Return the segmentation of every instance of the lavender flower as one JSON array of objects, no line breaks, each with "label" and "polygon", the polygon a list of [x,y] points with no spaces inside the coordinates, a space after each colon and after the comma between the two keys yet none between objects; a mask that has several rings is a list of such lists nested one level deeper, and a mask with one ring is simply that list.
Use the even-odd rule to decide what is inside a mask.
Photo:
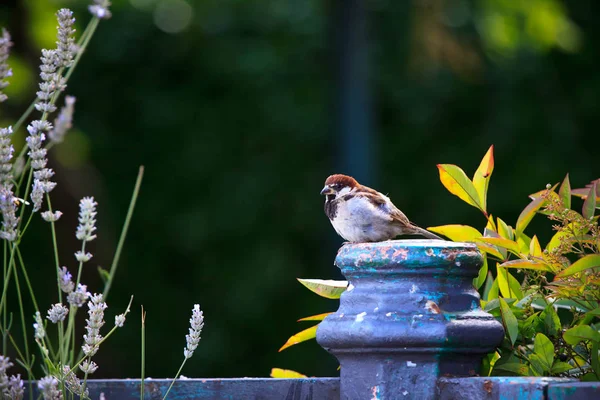
[{"label": "lavender flower", "polygon": [[58,387],[59,382],[55,377],[51,376],[47,376],[42,378],[38,381],[38,387],[43,396],[43,400],[62,400],[63,397],[61,392]]},{"label": "lavender flower", "polygon": [[92,361],[88,361],[88,359],[84,360],[80,366],[80,369],[86,374],[92,374],[98,369],[98,365],[94,362]]},{"label": "lavender flower", "polygon": [[63,321],[68,313],[69,310],[64,305],[60,303],[56,303],[49,309],[47,313],[47,317],[51,322],[55,324],[59,322],[59,321]]},{"label": "lavender flower", "polygon": [[11,361],[10,363],[10,358],[0,355],[0,394],[4,395],[4,391],[8,388],[9,384],[9,380],[8,376],[6,372],[8,369],[14,365]]},{"label": "lavender flower", "polygon": [[71,292],[67,297],[68,302],[71,306],[82,307],[90,296],[90,292],[87,291],[87,285],[78,284],[77,289]]},{"label": "lavender flower", "polygon": [[76,377],[76,376],[71,370],[69,366],[63,366],[63,372],[66,386],[69,391],[74,394],[79,395],[83,398],[89,398],[89,393],[87,388],[83,392],[83,386],[81,383],[80,379]]},{"label": "lavender flower", "polygon": [[45,336],[45,331],[43,322],[39,311],[37,311],[34,318],[35,318],[35,322],[33,325],[35,333],[35,339],[38,340],[43,340]]},{"label": "lavender flower", "polygon": [[65,96],[65,105],[60,111],[58,116],[54,122],[54,129],[51,130],[48,135],[51,143],[59,143],[63,142],[67,131],[72,127],[72,122],[74,110],[74,106],[76,98],[72,96]]},{"label": "lavender flower", "polygon": [[8,388],[4,391],[3,395],[7,398],[13,400],[19,400],[23,399],[24,394],[23,381],[20,374],[10,376],[9,384],[8,382]]},{"label": "lavender flower", "polygon": [[16,201],[18,201],[14,195],[11,188],[3,184],[0,188],[0,209],[3,217],[2,228],[0,231],[0,238],[9,241],[15,241],[18,235],[17,226],[20,219],[16,216],[17,206]]},{"label": "lavender flower", "polygon": [[2,34],[0,37],[0,102],[6,101],[7,97],[2,91],[9,83],[5,80],[12,75],[12,71],[8,66],[7,61],[9,54],[10,48],[12,44],[9,32],[2,28]]},{"label": "lavender flower", "polygon": [[47,222],[55,222],[60,219],[63,213],[62,212],[57,210],[56,212],[46,211],[41,213],[42,218]]},{"label": "lavender flower", "polygon": [[54,171],[50,168],[46,168],[47,160],[46,156],[47,151],[42,145],[46,137],[45,133],[49,131],[53,126],[48,122],[43,120],[35,120],[27,128],[29,135],[26,139],[29,150],[28,154],[31,160],[31,165],[34,172],[34,180],[32,188],[31,198],[34,205],[33,212],[40,210],[42,204],[44,193],[48,193],[54,189],[57,184],[49,180],[54,175]]},{"label": "lavender flower", "polygon": [[59,59],[59,67],[68,67],[72,66],[73,62],[75,44],[74,43],[74,36],[75,30],[73,26],[75,22],[75,18],[73,18],[73,12],[70,10],[65,8],[59,10],[56,14],[59,26],[58,25],[57,46],[57,55]]},{"label": "lavender flower", "polygon": [[122,328],[126,320],[125,314],[120,314],[116,316],[115,317],[115,326],[120,328],[121,326]]},{"label": "lavender flower", "polygon": [[80,200],[79,224],[76,231],[76,236],[78,240],[85,241],[91,241],[97,237],[93,234],[96,229],[95,225],[96,221],[95,218],[97,213],[96,210],[97,203],[95,202],[93,197],[85,197]]},{"label": "lavender flower", "polygon": [[11,142],[11,136],[13,132],[11,125],[7,128],[1,128],[0,131],[0,184],[5,186],[10,185],[12,188],[12,169],[13,167],[11,162],[14,152],[14,148]]},{"label": "lavender flower", "polygon": [[84,339],[85,343],[82,347],[84,354],[89,357],[93,356],[97,351],[102,338],[100,334],[100,329],[104,324],[104,311],[107,307],[106,303],[103,300],[102,294],[94,294],[88,303],[89,312],[88,313],[89,319],[86,320],[86,328],[87,334],[84,335]]},{"label": "lavender flower", "polygon": [[72,280],[72,275],[68,272],[67,268],[63,266],[59,271],[59,285],[61,290],[65,293],[70,294],[74,289],[74,284]]},{"label": "lavender flower", "polygon": [[82,262],[88,262],[93,256],[90,252],[85,253],[82,251],[78,251],[75,253],[75,257],[77,261]]},{"label": "lavender flower", "polygon": [[54,94],[58,91],[64,90],[66,86],[64,78],[57,72],[57,68],[62,62],[61,57],[57,50],[51,50],[43,49],[41,59],[42,63],[40,66],[40,76],[42,81],[39,85],[40,90],[36,92],[37,96],[37,101],[34,108],[44,113],[51,113],[55,111],[56,107],[53,103]]},{"label": "lavender flower", "polygon": [[112,15],[108,8],[111,4],[111,2],[107,0],[93,0],[95,4],[88,6],[88,10],[89,10],[91,14],[100,19],[109,19]]},{"label": "lavender flower", "polygon": [[185,336],[187,344],[184,350],[184,355],[186,359],[191,358],[201,338],[200,336],[204,325],[203,313],[200,309],[199,304],[195,304],[190,322],[189,334]]}]

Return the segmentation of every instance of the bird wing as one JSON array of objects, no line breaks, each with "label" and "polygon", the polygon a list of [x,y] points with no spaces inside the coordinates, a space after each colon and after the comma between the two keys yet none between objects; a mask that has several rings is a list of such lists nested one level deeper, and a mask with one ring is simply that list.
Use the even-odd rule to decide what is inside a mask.
[{"label": "bird wing", "polygon": [[391,201],[388,197],[370,188],[364,188],[360,193],[352,192],[342,197],[346,200],[350,200],[352,197],[359,196],[369,200],[374,207],[379,209],[386,215],[390,215],[390,220],[399,222],[405,225],[412,225],[408,219]]}]

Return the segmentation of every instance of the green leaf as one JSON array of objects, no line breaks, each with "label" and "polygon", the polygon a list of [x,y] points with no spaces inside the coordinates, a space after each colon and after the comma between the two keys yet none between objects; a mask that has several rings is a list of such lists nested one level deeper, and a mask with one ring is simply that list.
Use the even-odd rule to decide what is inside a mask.
[{"label": "green leaf", "polygon": [[[488,271],[486,280],[482,295],[482,299],[486,301],[490,300],[489,299],[489,294],[492,288],[494,281],[492,274]],[[496,294],[497,292],[497,285],[496,287]]]},{"label": "green leaf", "polygon": [[298,333],[290,337],[287,341],[279,350],[280,352],[287,348],[299,343],[315,338],[318,324],[313,326]]},{"label": "green leaf", "polygon": [[346,289],[348,285],[347,281],[326,280],[316,279],[302,279],[298,278],[297,280],[303,285],[313,292],[323,297],[331,299],[339,299],[341,295]]},{"label": "green leaf", "polygon": [[441,183],[446,187],[449,192],[455,195],[467,203],[481,210],[485,214],[485,210],[482,205],[479,196],[473,184],[466,175],[462,169],[455,165],[449,164],[439,164],[437,165],[439,172]]},{"label": "green leaf", "polygon": [[560,278],[578,273],[583,271],[589,269],[600,266],[600,254],[590,254],[573,263],[573,264],[558,274],[555,278]]},{"label": "green leaf", "polygon": [[600,333],[588,325],[579,325],[567,330],[563,335],[563,339],[569,344],[574,345],[578,344],[580,341],[584,341],[588,340],[594,342],[600,342]]},{"label": "green leaf", "polygon": [[568,209],[572,208],[571,207],[571,190],[569,178],[569,175],[567,174],[562,183],[559,189],[558,193],[564,207]]},{"label": "green leaf", "polygon": [[484,258],[484,261],[482,266],[479,271],[478,276],[478,277],[473,279],[473,284],[476,289],[479,290],[482,285],[484,284],[487,277],[488,271],[488,267],[487,258]]},{"label": "green leaf", "polygon": [[551,374],[555,375],[566,372],[574,368],[572,367],[569,363],[558,361],[556,361],[553,365],[551,369]]},{"label": "green leaf", "polygon": [[560,319],[553,305],[548,305],[542,314],[544,317],[544,326],[548,335],[555,337],[562,328]]},{"label": "green leaf", "polygon": [[519,236],[525,229],[531,221],[535,215],[538,210],[543,206],[546,201],[543,197],[539,197],[534,200],[528,205],[525,208],[521,213],[518,218],[516,226],[516,235]]},{"label": "green leaf", "polygon": [[497,277],[498,285],[500,292],[504,298],[515,298],[518,300],[523,298],[523,293],[519,283],[505,268],[497,268]]},{"label": "green leaf", "polygon": [[504,248],[510,251],[516,255],[520,255],[520,249],[518,244],[514,241],[503,238],[497,237],[499,238],[493,237],[482,237],[476,240]]},{"label": "green leaf", "polygon": [[512,345],[516,342],[518,335],[518,322],[515,316],[506,301],[502,298],[499,298],[500,306],[503,323]]},{"label": "green leaf", "polygon": [[586,315],[596,316],[600,316],[600,307],[598,307],[586,313]]},{"label": "green leaf", "polygon": [[597,184],[598,183],[594,182],[591,187],[587,196],[584,202],[582,210],[582,216],[587,219],[590,219],[594,217],[595,210],[596,204],[596,195],[595,197]]},{"label": "green leaf", "polygon": [[494,369],[498,369],[507,371],[515,373],[519,375],[524,376],[528,375],[528,371],[529,369],[527,365],[525,364],[513,362],[514,363],[510,363],[500,364],[500,366],[497,362],[494,368]]},{"label": "green leaf", "polygon": [[519,260],[514,260],[502,263],[498,266],[504,268],[509,268],[526,269],[543,271],[552,272],[552,270],[549,266],[544,263],[540,261],[521,259],[517,259]]},{"label": "green leaf", "polygon": [[599,342],[592,342],[592,345],[590,350],[591,364],[592,369],[594,372],[596,376],[600,381],[600,360],[599,356],[600,346]]},{"label": "green leaf", "polygon": [[479,195],[480,203],[482,206],[484,211],[486,210],[487,196],[488,187],[489,183],[494,167],[494,158],[493,154],[494,146],[492,145],[488,150],[481,162],[473,177],[472,181],[476,191]]},{"label": "green leaf", "polygon": [[101,278],[103,283],[105,283],[110,279],[110,275],[108,271],[99,266],[98,265],[97,270],[98,271],[100,278]]},{"label": "green leaf", "polygon": [[528,254],[530,249],[531,239],[526,235],[522,232],[518,235],[516,241],[519,246],[519,247],[521,254]]},{"label": "green leaf", "polygon": [[510,240],[514,240],[514,237],[512,228],[507,225],[502,219],[498,218],[497,217],[498,225],[497,223],[498,229],[498,234],[503,238]]},{"label": "green leaf", "polygon": [[469,242],[481,237],[482,235],[478,230],[470,226],[464,225],[442,225],[444,226],[429,227],[426,229],[436,233],[441,234],[446,237],[453,241],[458,242]]},{"label": "green leaf", "polygon": [[487,294],[486,300],[488,301],[499,298],[499,291],[498,280],[496,279],[494,280],[493,280],[492,284]]},{"label": "green leaf", "polygon": [[298,372],[291,370],[288,369],[272,368],[270,376],[273,378],[285,379],[296,378],[307,378],[307,376]]},{"label": "green leaf", "polygon": [[532,354],[528,357],[534,377],[535,376],[541,376],[545,374],[545,372],[549,370],[549,368],[546,368],[546,365],[537,354]]},{"label": "green leaf", "polygon": [[299,321],[297,322],[306,321],[321,321],[326,317],[331,314],[333,313],[331,312],[326,312],[328,313],[324,313],[307,317],[302,318],[297,320]]},{"label": "green leaf", "polygon": [[539,333],[535,336],[534,345],[534,352],[540,359],[544,367],[543,372],[546,372],[550,370],[554,362],[554,351],[555,351],[553,343],[548,339],[548,337],[541,333]]}]

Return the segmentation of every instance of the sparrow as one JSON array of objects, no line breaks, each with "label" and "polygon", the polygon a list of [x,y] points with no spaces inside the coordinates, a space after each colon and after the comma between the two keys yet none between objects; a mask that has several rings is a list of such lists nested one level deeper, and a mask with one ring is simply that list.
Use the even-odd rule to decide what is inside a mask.
[{"label": "sparrow", "polygon": [[440,237],[411,223],[404,213],[397,208],[388,197],[375,190],[360,184],[352,177],[340,174],[336,174],[328,177],[320,194],[325,196],[324,210],[336,231],[341,237],[350,242],[375,242],[389,240],[401,235],[419,235],[432,239],[441,239]]}]

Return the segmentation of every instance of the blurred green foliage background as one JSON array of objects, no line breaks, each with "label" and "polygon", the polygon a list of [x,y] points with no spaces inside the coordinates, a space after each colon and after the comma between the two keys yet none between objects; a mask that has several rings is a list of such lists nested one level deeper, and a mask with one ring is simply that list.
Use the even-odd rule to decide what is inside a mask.
[{"label": "blurred green foliage background", "polygon": [[[471,175],[488,147],[495,144],[496,167],[490,188],[489,210],[513,225],[529,194],[559,180],[569,171],[574,188],[600,176],[597,145],[600,89],[600,26],[594,18],[600,15],[600,3],[594,0],[364,0],[368,59],[368,124],[361,143],[345,137],[338,121],[356,116],[339,114],[339,41],[333,39],[344,19],[335,17],[344,1],[245,0],[113,0],[113,18],[102,23],[66,91],[77,97],[74,128],[63,145],[50,151],[59,184],[53,193],[53,203],[65,213],[58,225],[62,264],[75,268],[77,200],[87,194],[99,201],[98,238],[92,245],[93,259],[83,277],[92,291],[102,285],[93,265],[109,267],[139,165],[146,166],[146,175],[120,267],[109,300],[108,321],[123,310],[132,293],[135,305],[126,325],[95,356],[100,367],[95,377],[139,377],[140,305],[147,311],[147,375],[155,377],[173,376],[181,360],[192,304],[200,302],[207,322],[198,352],[186,365],[183,375],[198,377],[268,376],[271,367],[291,368],[310,375],[336,375],[336,361],[314,342],[276,353],[289,336],[304,327],[294,320],[336,308],[336,303],[319,298],[300,286],[294,278],[341,278],[332,261],[341,243],[323,213],[319,192],[326,177],[333,172],[351,173],[384,192],[419,226],[459,223],[484,226],[480,213],[451,196],[438,181],[436,163],[455,163]],[[80,33],[89,17],[86,0],[3,0],[0,4],[0,24],[10,30],[15,44],[9,61],[15,73],[0,112],[0,126],[12,124],[34,97],[40,48],[54,45],[55,10],[64,6],[75,10]],[[26,257],[41,304],[55,303],[54,271],[48,224],[36,221],[26,238]],[[20,146],[24,139],[24,131],[15,134]]]}]

